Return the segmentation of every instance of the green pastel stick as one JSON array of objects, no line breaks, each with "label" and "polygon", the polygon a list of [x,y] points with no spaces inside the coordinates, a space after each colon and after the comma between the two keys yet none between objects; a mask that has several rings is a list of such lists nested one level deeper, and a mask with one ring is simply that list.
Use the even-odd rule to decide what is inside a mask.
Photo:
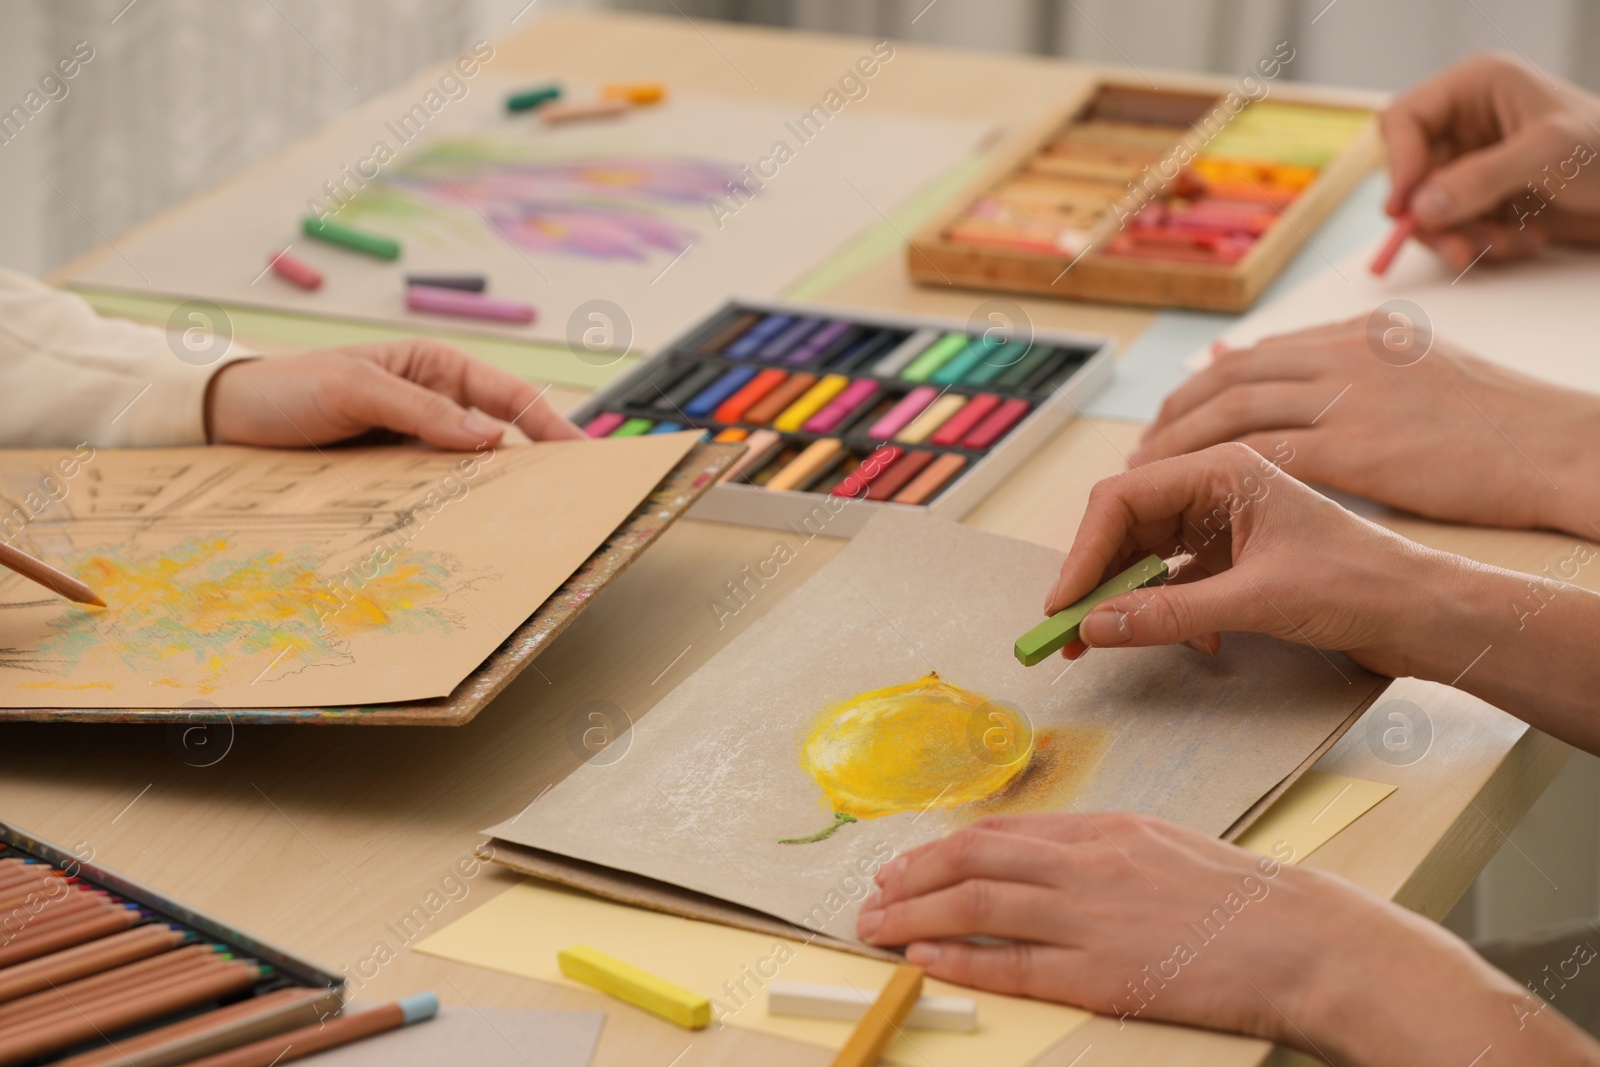
[{"label": "green pastel stick", "polygon": [[395,240],[322,220],[311,215],[303,219],[302,230],[307,235],[385,260],[397,260],[401,253],[401,244]]},{"label": "green pastel stick", "polygon": [[1004,343],[998,336],[985,335],[972,340],[963,350],[937,370],[933,375],[931,381],[936,384],[952,384],[960,382],[975,367]]},{"label": "green pastel stick", "polygon": [[1020,389],[1024,384],[1044,363],[1053,358],[1058,351],[1056,347],[1048,345],[1036,345],[1032,350],[1001,373],[996,382],[999,387],[1011,389]]},{"label": "green pastel stick", "polygon": [[628,437],[641,435],[647,432],[654,424],[650,419],[636,417],[629,419],[607,436],[614,437]]},{"label": "green pastel stick", "polygon": [[919,382],[927,381],[934,372],[957,353],[966,347],[971,339],[964,333],[949,333],[920,354],[900,375],[901,379]]},{"label": "green pastel stick", "polygon": [[1077,639],[1081,622],[1095,607],[1114,597],[1143,587],[1162,584],[1168,574],[1168,567],[1159,556],[1151,555],[1097,587],[1083,598],[1055,614],[1017,639],[1014,648],[1015,657],[1025,666],[1033,666]]},{"label": "green pastel stick", "polygon": [[963,384],[972,385],[986,384],[1007,370],[1026,355],[1032,345],[1030,341],[1013,340],[998,348],[989,356],[975,365],[963,380]]},{"label": "green pastel stick", "polygon": [[561,96],[562,91],[559,85],[551,84],[516,92],[506,98],[506,107],[508,111],[519,112],[536,108]]}]

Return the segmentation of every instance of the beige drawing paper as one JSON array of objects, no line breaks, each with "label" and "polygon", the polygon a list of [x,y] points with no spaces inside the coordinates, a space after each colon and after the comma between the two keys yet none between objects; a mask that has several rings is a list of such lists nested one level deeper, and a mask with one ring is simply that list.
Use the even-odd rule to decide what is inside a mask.
[{"label": "beige drawing paper", "polygon": [[[713,999],[713,1026],[726,1025],[833,1049],[841,1048],[853,1028],[851,1023],[771,1015],[766,1012],[766,987],[773,979],[826,983],[877,991],[893,970],[891,964],[817,946],[640,909],[537,882],[522,882],[413,947],[421,953],[557,984],[577,985],[559,974],[556,952],[577,943],[588,945]],[[888,1046],[884,1060],[905,1067],[1025,1067],[1092,1017],[1088,1012],[1034,1000],[1002,996],[928,980],[926,994],[970,996],[978,1003],[978,1030],[972,1033],[905,1030]],[[608,1011],[638,1010],[608,1001]]]},{"label": "beige drawing paper", "polygon": [[[586,1067],[591,1062],[606,1016],[600,1012],[532,1011],[446,1003],[433,1019],[384,1033],[301,1059],[307,1067],[443,1067],[464,1064],[480,1067]],[[356,1013],[375,1005],[355,1004]],[[442,991],[445,999],[454,999],[448,987]]]},{"label": "beige drawing paper", "polygon": [[1254,823],[1235,840],[1239,846],[1262,855],[1272,855],[1285,862],[1299,863],[1378,804],[1396,789],[1391,785],[1313,770],[1303,775]]},{"label": "beige drawing paper", "polygon": [[[1301,764],[1387,683],[1338,656],[1261,637],[1231,634],[1215,659],[1182,648],[1095,651],[1072,665],[1058,659],[1026,669],[1011,654],[1014,638],[1039,621],[1040,604],[1062,561],[1059,552],[927,517],[895,511],[876,516],[843,552],[661,701],[637,724],[628,756],[604,766],[587,763],[513,819],[486,832],[525,846],[626,871],[711,895],[849,941],[867,875],[888,858],[991,812],[1131,810],[1155,814],[1218,836]],[[852,698],[887,687],[899,687],[877,704]]]},{"label": "beige drawing paper", "polygon": [[0,517],[17,546],[76,575],[107,600],[105,609],[76,606],[9,572],[0,573],[0,699],[7,707],[178,708],[197,700],[219,707],[294,707],[382,703],[445,696],[570,576],[696,443],[697,433],[506,447],[462,455],[408,447],[282,451],[224,447],[93,452],[7,451],[0,460]]},{"label": "beige drawing paper", "polygon": [[[1594,355],[1595,294],[1600,291],[1600,254],[1553,248],[1531,261],[1508,265],[1479,264],[1460,275],[1415,241],[1406,243],[1385,277],[1376,279],[1367,269],[1376,246],[1351,256],[1238,321],[1220,336],[1230,346],[1249,344],[1267,336],[1368,314],[1389,300],[1406,300],[1422,310],[1436,335],[1503,366],[1573,388],[1600,392],[1600,360]],[[1190,359],[1191,366],[1204,366],[1210,355],[1201,352]]]},{"label": "beige drawing paper", "polygon": [[[755,102],[670,91],[665,102],[606,121],[546,125],[532,112],[508,115],[501,101],[512,87],[489,67],[471,83],[468,97],[445,105],[418,131],[398,120],[421,90],[398,91],[357,109],[306,141],[155,225],[118,241],[118,252],[67,279],[68,285],[138,291],[408,326],[461,329],[573,346],[586,359],[597,350],[656,347],[733,293],[773,297],[977,149],[989,130],[982,124],[880,112],[868,98],[802,121],[808,105]],[[456,272],[488,275],[490,295],[534,304],[539,317],[529,326],[420,314],[404,308],[405,274]],[[404,245],[398,262],[386,262],[308,239],[299,229],[311,200],[332,211],[331,220],[397,239]],[[321,289],[309,293],[265,271],[270,254],[285,248],[326,275]],[[323,188],[327,182],[352,203],[345,208]],[[568,85],[568,96],[582,97],[591,87]],[[395,156],[384,163],[379,143]]]}]

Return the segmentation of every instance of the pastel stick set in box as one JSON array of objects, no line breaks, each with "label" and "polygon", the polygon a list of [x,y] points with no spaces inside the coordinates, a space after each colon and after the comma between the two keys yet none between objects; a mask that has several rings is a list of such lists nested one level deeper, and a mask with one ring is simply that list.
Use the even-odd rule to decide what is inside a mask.
[{"label": "pastel stick set in box", "polygon": [[876,506],[922,506],[947,517],[959,517],[1066,420],[1112,373],[1112,342],[1101,336],[1043,332],[1012,338],[961,323],[776,302],[735,300],[708,316],[587,403],[575,416],[590,437],[625,436],[701,428],[716,442],[744,445],[746,453],[691,513],[694,517],[772,526],[809,522],[838,537],[853,532]]},{"label": "pastel stick set in box", "polygon": [[[1213,90],[1171,89],[1105,82],[1091,85],[1070,112],[1035,135],[1026,150],[1002,162],[917,234],[907,251],[907,269],[915,281],[1106,301],[1238,312],[1247,307],[1378,159],[1373,97],[1278,86],[1249,100],[1233,85],[1218,83]],[[1262,77],[1277,77],[1283,64],[1268,62]]]}]

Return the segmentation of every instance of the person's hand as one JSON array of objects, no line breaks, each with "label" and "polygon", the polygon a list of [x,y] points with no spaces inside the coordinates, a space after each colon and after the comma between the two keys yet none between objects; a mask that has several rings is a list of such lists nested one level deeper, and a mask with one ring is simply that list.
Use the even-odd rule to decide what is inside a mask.
[{"label": "person's hand", "polygon": [[526,380],[482,362],[443,342],[423,338],[240,361],[221,368],[208,385],[205,422],[212,443],[279,447],[301,447],[339,442],[374,430],[394,431],[444,449],[467,450],[498,443],[510,422],[536,441],[580,438],[582,433],[542,398],[542,389]]},{"label": "person's hand", "polygon": [[1113,597],[1088,614],[1080,625],[1080,638],[1062,651],[1073,659],[1089,648],[1185,643],[1214,654],[1222,632],[1259,632],[1323,650],[1339,650],[1369,669],[1394,677],[1415,673],[1409,637],[1422,596],[1403,594],[1408,585],[1425,585],[1438,560],[1447,560],[1356,515],[1304,485],[1244,444],[1224,444],[1196,453],[1151,463],[1095,485],[1075,540],[1044,606],[1047,615],[1062,609],[1146,555],[1188,555],[1165,585]]},{"label": "person's hand", "polygon": [[[1482,1063],[1595,1063],[1596,1047],[1553,1011],[1434,924],[1327,874],[1278,862],[1294,856],[1286,844],[1265,858],[1158,819],[1120,813],[994,816],[893,859],[875,876],[880,889],[863,903],[857,935],[877,946],[907,946],[906,957],[934,978],[1002,993],[1073,1004],[1112,1017],[1177,1022],[1254,1035],[1363,1067],[1471,1064],[1492,1043],[1495,1054]],[[1006,943],[972,943],[977,935]]]},{"label": "person's hand", "polygon": [[1385,210],[1396,218],[1409,210],[1417,223],[1417,237],[1435,249],[1454,270],[1464,270],[1481,252],[1488,261],[1522,258],[1539,250],[1547,241],[1592,243],[1600,237],[1600,98],[1511,57],[1488,54],[1469,58],[1406,92],[1381,114],[1380,125],[1389,160],[1391,191]]},{"label": "person's hand", "polygon": [[1134,465],[1198,450],[1223,441],[1240,440],[1307,482],[1358,495],[1436,519],[1496,526],[1563,529],[1589,538],[1597,532],[1589,523],[1600,520],[1600,482],[1590,469],[1600,450],[1600,396],[1555,386],[1490,364],[1439,338],[1419,362],[1397,367],[1378,357],[1363,318],[1267,338],[1250,347],[1225,351],[1168,397],[1132,459]]}]

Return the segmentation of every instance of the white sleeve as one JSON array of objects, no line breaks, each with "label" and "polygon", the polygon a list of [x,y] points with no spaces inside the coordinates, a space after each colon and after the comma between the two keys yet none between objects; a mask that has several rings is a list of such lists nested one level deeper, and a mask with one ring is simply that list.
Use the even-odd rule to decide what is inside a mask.
[{"label": "white sleeve", "polygon": [[255,354],[232,342],[222,357],[201,367],[177,357],[182,340],[156,327],[101,317],[80,297],[48,287],[25,275],[0,268],[0,447],[75,446],[84,442],[100,447],[193,445],[206,443],[203,408],[207,384],[221,366]]}]

